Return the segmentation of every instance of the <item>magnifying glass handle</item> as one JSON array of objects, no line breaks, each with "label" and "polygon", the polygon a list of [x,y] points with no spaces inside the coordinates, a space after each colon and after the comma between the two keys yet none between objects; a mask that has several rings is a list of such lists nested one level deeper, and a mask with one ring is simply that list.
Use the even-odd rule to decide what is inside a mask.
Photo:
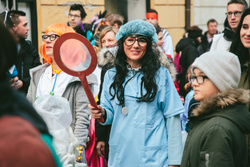
[{"label": "magnifying glass handle", "polygon": [[[90,88],[85,75],[82,75],[78,77],[80,78],[80,79],[83,87],[90,103],[91,105],[92,106],[97,110],[100,108],[98,107],[93,96],[93,94]],[[97,119],[97,121],[101,123],[104,122],[104,118],[101,118]]]},{"label": "magnifying glass handle", "polygon": [[[90,96],[93,98],[89,98],[89,101],[92,106],[97,110],[99,109],[99,108],[96,103],[93,97],[93,95]],[[96,120],[100,123],[103,123],[104,122],[104,118],[100,118]],[[85,90],[86,94],[87,94],[87,93]],[[88,94],[87,96],[89,97]],[[91,93],[92,93],[92,92],[91,91]]]},{"label": "magnifying glass handle", "polygon": [[[91,89],[90,91],[91,95],[88,95],[87,92],[89,92],[85,90],[86,93],[88,97],[90,103],[97,111],[99,108],[96,103],[93,97],[93,93],[92,95]],[[104,122],[104,118],[100,118],[96,120],[100,123],[103,123]],[[88,87],[90,90],[89,86]]]},{"label": "magnifying glass handle", "polygon": [[[99,108],[96,103],[93,97],[93,95],[89,86],[88,87],[90,91],[91,95],[88,95],[86,89],[85,91],[88,97],[90,103],[97,111]],[[103,123],[104,122],[104,118],[100,118],[96,120],[100,123]]]}]

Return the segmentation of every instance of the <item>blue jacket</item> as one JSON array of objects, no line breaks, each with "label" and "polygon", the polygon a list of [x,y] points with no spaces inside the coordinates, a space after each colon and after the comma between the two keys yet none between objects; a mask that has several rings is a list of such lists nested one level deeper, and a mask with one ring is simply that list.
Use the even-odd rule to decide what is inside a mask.
[{"label": "blue jacket", "polygon": [[[179,116],[184,110],[182,103],[176,90],[172,79],[167,69],[163,67],[160,67],[156,74],[155,78],[158,88],[155,100],[151,102],[137,102],[137,98],[141,96],[141,80],[143,73],[139,72],[126,85],[124,93],[125,95],[125,105],[128,109],[128,114],[123,116],[121,112],[122,108],[117,98],[110,100],[109,88],[113,81],[113,78],[116,72],[115,68],[110,69],[105,75],[101,100],[101,106],[106,110],[107,116],[106,122],[103,124],[112,124],[109,144],[110,146],[109,159],[108,163],[110,167],[136,167],[140,166],[147,167],[145,166],[156,167],[166,167],[170,164],[176,165],[180,164],[182,155],[181,132],[181,126]],[[129,71],[125,79],[124,83],[135,74],[135,71]],[[171,142],[172,149],[168,152],[168,147],[170,147],[167,142]],[[171,150],[171,160],[168,160],[169,154]],[[144,88],[142,92],[147,92]],[[167,137],[173,134],[173,137]]]}]

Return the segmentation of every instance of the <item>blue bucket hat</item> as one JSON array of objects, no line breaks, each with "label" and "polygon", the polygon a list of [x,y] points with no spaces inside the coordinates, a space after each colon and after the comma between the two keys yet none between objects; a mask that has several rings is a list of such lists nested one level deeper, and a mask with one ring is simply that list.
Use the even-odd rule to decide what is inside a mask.
[{"label": "blue bucket hat", "polygon": [[116,35],[116,38],[114,39],[118,40],[125,36],[134,34],[147,36],[148,37],[153,41],[156,42],[158,41],[158,36],[157,36],[155,27],[150,23],[146,21],[140,20],[134,20],[127,23],[120,27],[119,31]]}]

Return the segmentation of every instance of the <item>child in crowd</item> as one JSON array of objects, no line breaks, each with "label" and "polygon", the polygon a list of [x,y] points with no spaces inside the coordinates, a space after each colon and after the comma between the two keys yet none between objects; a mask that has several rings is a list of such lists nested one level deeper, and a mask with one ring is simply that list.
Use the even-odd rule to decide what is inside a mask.
[{"label": "child in crowd", "polygon": [[207,52],[195,60],[191,67],[192,74],[191,79],[192,86],[194,90],[194,99],[201,102],[198,107],[193,110],[190,114],[189,121],[189,131],[184,150],[181,167],[191,167],[210,166],[214,167],[229,166],[245,167],[247,164],[247,150],[245,134],[250,133],[250,114],[246,106],[250,101],[250,90],[238,89],[237,90],[241,75],[240,63],[237,56],[227,51],[215,51],[211,52]]}]

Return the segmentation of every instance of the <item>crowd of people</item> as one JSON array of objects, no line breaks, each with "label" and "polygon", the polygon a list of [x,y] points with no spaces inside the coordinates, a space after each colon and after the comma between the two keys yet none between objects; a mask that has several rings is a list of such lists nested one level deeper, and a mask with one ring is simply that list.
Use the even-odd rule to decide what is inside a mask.
[{"label": "crowd of people", "polygon": [[[87,14],[81,4],[70,5],[67,23],[56,23],[48,26],[42,36],[42,44],[37,51],[30,41],[26,40],[29,28],[26,15],[23,11],[15,10],[5,11],[0,14],[0,84],[0,125],[3,129],[0,133],[0,145],[1,149],[0,158],[0,166],[54,166],[125,167],[151,166],[160,167],[219,167],[223,166],[250,167],[250,10],[245,0],[230,0],[227,5],[227,11],[222,34],[217,28],[218,23],[213,17],[207,21],[207,31],[202,34],[202,29],[195,25],[189,27],[174,49],[171,36],[166,29],[161,28],[158,19],[158,12],[153,9],[148,10],[144,20],[134,20],[124,23],[124,17],[118,14],[109,14],[107,10],[97,15],[91,19],[91,23],[85,23]],[[65,33],[77,33],[86,38],[95,50],[97,58],[97,65],[94,72],[87,77],[88,84],[95,98],[98,108],[91,105],[80,79],[61,70],[55,59],[54,51],[56,41]],[[11,146],[5,142],[12,142]]]}]

